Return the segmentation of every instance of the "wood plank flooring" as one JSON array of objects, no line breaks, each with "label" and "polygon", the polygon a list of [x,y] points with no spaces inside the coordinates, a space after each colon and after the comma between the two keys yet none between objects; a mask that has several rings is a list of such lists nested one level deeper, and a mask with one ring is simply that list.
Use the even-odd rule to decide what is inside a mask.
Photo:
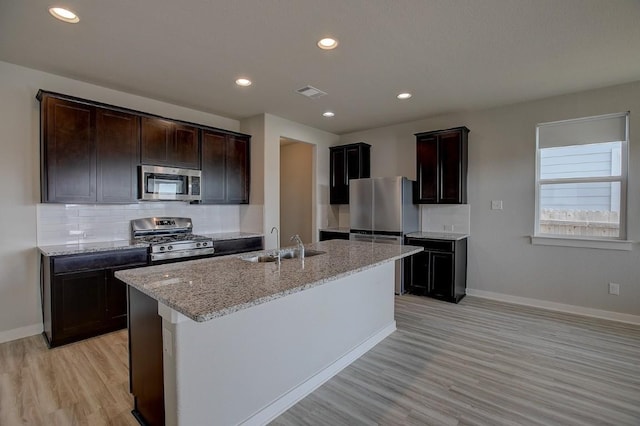
[{"label": "wood plank flooring", "polygon": [[133,399],[129,393],[128,358],[128,338],[125,330],[49,350],[40,335],[0,344],[0,426],[27,425],[139,425],[130,413],[133,406]]},{"label": "wood plank flooring", "polygon": [[456,305],[416,296],[396,297],[397,331],[354,363],[274,421],[272,425],[540,425],[640,425],[640,327],[468,297]]},{"label": "wood plank flooring", "polygon": [[[640,327],[467,297],[458,305],[415,296],[396,297],[396,318],[399,330],[274,421],[273,425],[585,425],[640,425]],[[128,391],[127,333],[122,331],[51,350],[47,349],[40,335],[0,345],[0,425],[137,425],[130,413],[133,401]]]}]

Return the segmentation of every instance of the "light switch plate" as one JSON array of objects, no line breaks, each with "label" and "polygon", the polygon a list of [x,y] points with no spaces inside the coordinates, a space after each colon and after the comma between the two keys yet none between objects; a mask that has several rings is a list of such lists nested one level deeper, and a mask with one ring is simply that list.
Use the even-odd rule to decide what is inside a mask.
[{"label": "light switch plate", "polygon": [[502,210],[503,208],[503,204],[502,200],[492,200],[491,203],[491,209],[494,210]]}]

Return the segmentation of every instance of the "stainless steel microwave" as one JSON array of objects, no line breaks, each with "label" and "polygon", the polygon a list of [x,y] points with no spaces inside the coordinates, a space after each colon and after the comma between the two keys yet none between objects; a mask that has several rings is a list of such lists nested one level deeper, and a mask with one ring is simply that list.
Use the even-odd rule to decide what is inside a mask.
[{"label": "stainless steel microwave", "polygon": [[167,201],[197,201],[201,200],[201,170],[184,169],[149,165],[140,165],[139,194],[140,200]]}]

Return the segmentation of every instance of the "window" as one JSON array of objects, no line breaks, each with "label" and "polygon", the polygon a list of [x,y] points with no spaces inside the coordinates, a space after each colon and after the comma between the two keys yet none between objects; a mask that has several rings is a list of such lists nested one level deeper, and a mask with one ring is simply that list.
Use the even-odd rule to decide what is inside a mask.
[{"label": "window", "polygon": [[628,113],[622,113],[541,124],[537,126],[536,184],[536,214],[535,237],[558,237],[572,239],[624,240],[626,236],[626,205],[628,150]]}]

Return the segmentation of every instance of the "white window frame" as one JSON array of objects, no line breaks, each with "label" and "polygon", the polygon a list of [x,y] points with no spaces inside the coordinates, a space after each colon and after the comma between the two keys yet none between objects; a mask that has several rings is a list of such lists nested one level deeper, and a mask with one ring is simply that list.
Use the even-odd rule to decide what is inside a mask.
[{"label": "white window frame", "polygon": [[[626,240],[627,232],[627,198],[628,166],[629,112],[625,112],[551,122],[536,124],[535,197],[535,216],[534,233],[531,237],[531,244],[559,246],[582,247],[621,250],[633,250],[633,242]],[[625,140],[621,141],[621,176],[588,177],[582,178],[564,178],[540,179],[541,156],[540,143],[540,131],[541,127],[553,125],[571,123],[617,117],[625,117]],[[541,186],[545,184],[582,183],[591,183],[594,182],[620,182],[620,224],[618,237],[590,237],[540,233],[540,200]]]}]

